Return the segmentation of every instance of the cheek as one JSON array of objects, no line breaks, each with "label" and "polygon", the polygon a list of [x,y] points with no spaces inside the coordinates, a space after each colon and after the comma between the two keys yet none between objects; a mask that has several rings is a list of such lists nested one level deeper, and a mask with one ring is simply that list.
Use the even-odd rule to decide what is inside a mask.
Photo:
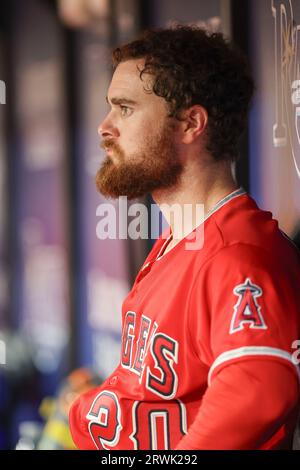
[{"label": "cheek", "polygon": [[151,136],[155,136],[157,131],[157,126],[154,120],[151,121],[146,119],[141,120],[136,119],[123,125],[120,133],[120,144],[126,145],[128,152],[131,149],[135,149],[138,147],[144,147],[145,143]]}]

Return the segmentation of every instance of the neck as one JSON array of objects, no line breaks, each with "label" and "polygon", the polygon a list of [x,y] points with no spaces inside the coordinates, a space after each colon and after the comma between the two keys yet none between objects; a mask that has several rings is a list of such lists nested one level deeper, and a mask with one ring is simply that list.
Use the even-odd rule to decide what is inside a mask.
[{"label": "neck", "polygon": [[186,166],[181,174],[179,182],[176,187],[158,190],[153,192],[152,196],[154,200],[159,207],[171,228],[173,236],[173,244],[179,241],[193,231],[195,227],[199,225],[215,205],[224,197],[239,188],[233,176],[230,162],[221,162],[213,163],[211,162],[201,165],[197,162]]}]

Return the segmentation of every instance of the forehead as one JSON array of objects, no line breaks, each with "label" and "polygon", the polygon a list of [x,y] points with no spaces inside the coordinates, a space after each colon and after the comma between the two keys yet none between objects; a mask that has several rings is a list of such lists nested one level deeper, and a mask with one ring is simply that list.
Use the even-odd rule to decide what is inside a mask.
[{"label": "forehead", "polygon": [[143,75],[142,80],[140,77],[140,72],[144,66],[144,59],[138,59],[136,60],[130,60],[120,63],[117,67],[113,75],[108,92],[108,99],[117,98],[120,96],[125,96],[129,98],[142,99],[146,99],[150,96],[154,97],[154,93],[147,93],[144,89],[151,90],[151,77],[147,74]]}]

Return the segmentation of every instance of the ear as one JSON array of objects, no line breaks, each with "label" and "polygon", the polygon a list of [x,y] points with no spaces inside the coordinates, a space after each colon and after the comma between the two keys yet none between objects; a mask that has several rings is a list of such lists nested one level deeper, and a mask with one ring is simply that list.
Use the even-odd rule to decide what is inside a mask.
[{"label": "ear", "polygon": [[207,126],[208,120],[208,115],[207,110],[203,107],[199,105],[195,105],[185,110],[182,117],[184,122],[182,122],[183,126],[182,143],[189,144],[196,140],[205,130]]}]

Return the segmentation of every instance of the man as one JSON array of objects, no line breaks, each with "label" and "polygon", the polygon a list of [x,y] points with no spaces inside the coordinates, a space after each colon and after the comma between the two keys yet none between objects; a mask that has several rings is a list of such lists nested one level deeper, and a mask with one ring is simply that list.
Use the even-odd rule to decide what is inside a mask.
[{"label": "man", "polygon": [[[299,387],[294,345],[299,336],[300,276],[299,257],[291,243],[278,228],[270,213],[261,211],[256,204],[236,183],[232,175],[232,164],[237,158],[238,139],[245,127],[253,83],[243,57],[219,34],[210,35],[197,27],[176,27],[172,29],[146,32],[140,39],[115,50],[113,55],[115,68],[107,99],[111,109],[99,129],[107,156],[97,175],[97,187],[107,197],[126,195],[130,198],[142,196],[149,191],[168,219],[170,227],[156,242],[139,273],[122,309],[122,347],[120,364],[100,388],[82,395],[71,408],[70,422],[73,439],[80,449],[289,449],[297,417]],[[191,216],[192,231],[183,229],[182,236],[174,236],[179,220],[166,209],[174,204],[204,205],[205,220],[201,223]],[[191,249],[187,241],[204,233],[204,242]]]}]

